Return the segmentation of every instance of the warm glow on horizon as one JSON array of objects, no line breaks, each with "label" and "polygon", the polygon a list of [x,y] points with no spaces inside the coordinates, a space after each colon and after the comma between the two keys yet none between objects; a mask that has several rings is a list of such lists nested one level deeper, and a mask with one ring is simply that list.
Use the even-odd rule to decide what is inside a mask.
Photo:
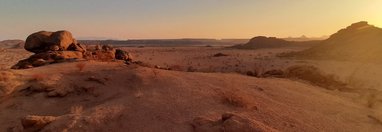
[{"label": "warm glow on horizon", "polygon": [[290,1],[280,0],[269,0],[265,1],[249,0],[234,1],[230,0],[164,0],[160,1],[144,0],[113,0],[107,1],[101,0],[63,1],[36,0],[32,1],[15,0],[9,1],[0,1],[0,16],[2,16],[0,23],[0,40],[5,39],[23,39],[31,33],[41,30],[55,31],[64,29],[72,32],[77,38],[88,39],[129,39],[152,38],[250,38],[260,35],[280,37],[298,37],[304,35],[311,37],[318,37],[330,35],[338,30],[356,22],[363,21],[368,21],[369,23],[378,27],[382,27],[382,17],[379,16],[382,12],[382,0],[367,0],[363,1],[357,0],[294,0]]}]

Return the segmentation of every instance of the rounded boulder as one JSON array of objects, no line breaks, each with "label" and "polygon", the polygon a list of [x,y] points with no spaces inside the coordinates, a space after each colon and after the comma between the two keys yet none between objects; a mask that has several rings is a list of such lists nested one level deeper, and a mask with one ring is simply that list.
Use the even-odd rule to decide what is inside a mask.
[{"label": "rounded boulder", "polygon": [[48,51],[52,50],[52,47],[55,47],[54,50],[67,50],[67,49],[71,44],[75,44],[77,43],[70,32],[66,31],[63,30],[63,31],[52,32],[44,31],[37,32],[32,34],[27,37],[24,47],[26,50],[35,53],[39,53]]}]

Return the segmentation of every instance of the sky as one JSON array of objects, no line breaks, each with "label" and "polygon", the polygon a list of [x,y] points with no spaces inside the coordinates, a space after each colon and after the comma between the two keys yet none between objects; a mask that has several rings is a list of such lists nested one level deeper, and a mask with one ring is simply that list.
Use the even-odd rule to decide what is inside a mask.
[{"label": "sky", "polygon": [[309,37],[319,37],[333,34],[338,30],[358,21],[366,21],[375,26],[382,27],[382,0],[0,0],[0,40],[7,39],[25,39],[29,34],[43,30],[47,31],[68,30],[78,39],[118,39],[122,40],[131,39],[158,39],[181,38],[214,38],[218,39],[227,38],[251,38],[255,36],[294,37],[305,35]]}]

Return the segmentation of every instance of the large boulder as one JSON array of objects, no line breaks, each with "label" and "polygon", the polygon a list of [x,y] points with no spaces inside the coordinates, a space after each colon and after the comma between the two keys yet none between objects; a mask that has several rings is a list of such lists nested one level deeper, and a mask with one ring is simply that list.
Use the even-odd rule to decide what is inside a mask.
[{"label": "large boulder", "polygon": [[29,51],[35,53],[39,53],[48,51],[67,50],[70,45],[73,44],[77,44],[77,41],[73,38],[71,33],[67,31],[61,31],[53,32],[41,31],[32,34],[27,37],[24,48]]}]

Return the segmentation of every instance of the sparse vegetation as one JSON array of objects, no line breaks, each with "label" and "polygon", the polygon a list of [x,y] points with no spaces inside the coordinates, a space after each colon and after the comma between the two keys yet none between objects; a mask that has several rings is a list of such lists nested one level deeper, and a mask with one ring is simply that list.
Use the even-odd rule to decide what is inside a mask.
[{"label": "sparse vegetation", "polygon": [[195,67],[190,66],[187,68],[187,72],[196,72],[198,70],[194,68]]},{"label": "sparse vegetation", "polygon": [[80,105],[76,106],[72,106],[70,109],[70,114],[79,115],[83,112],[83,106],[78,106]]},{"label": "sparse vegetation", "polygon": [[315,85],[316,85],[329,89],[333,90],[336,89],[340,90],[344,90],[348,89],[345,83],[344,83],[340,81],[333,75],[328,75],[323,73],[317,68],[313,66],[305,65],[299,65],[290,67],[286,70],[286,76],[289,78],[291,78],[303,80],[307,81]]},{"label": "sparse vegetation", "polygon": [[154,68],[152,68],[152,71],[155,78],[158,76],[159,72],[160,71],[158,71]]},{"label": "sparse vegetation", "polygon": [[247,71],[246,75],[254,77],[257,77],[258,75],[256,71]]}]

